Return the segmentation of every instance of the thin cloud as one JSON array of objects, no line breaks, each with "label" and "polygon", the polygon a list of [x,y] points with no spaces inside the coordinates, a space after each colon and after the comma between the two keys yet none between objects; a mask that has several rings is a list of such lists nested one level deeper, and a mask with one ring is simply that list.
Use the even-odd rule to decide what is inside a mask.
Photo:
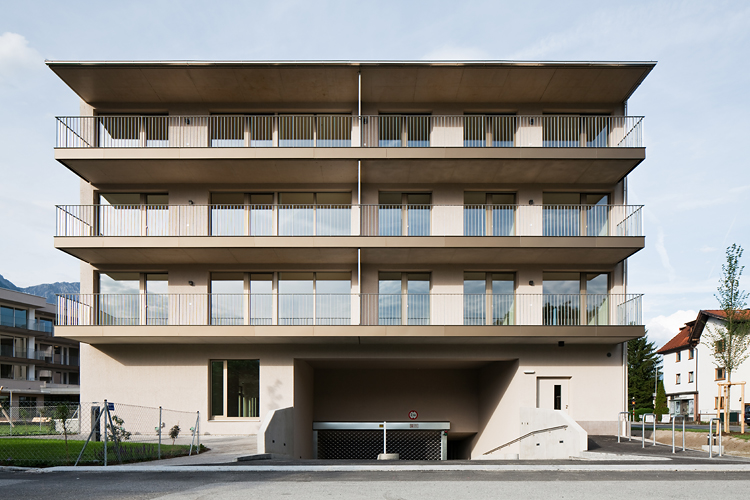
[{"label": "thin cloud", "polygon": [[660,315],[646,321],[646,328],[648,331],[648,338],[656,344],[659,349],[678,333],[680,329],[686,322],[694,320],[697,316],[697,311],[691,310],[679,310],[670,315]]},{"label": "thin cloud", "polygon": [[39,52],[29,46],[28,42],[24,36],[16,33],[6,32],[0,35],[0,87],[7,86],[17,87],[21,85],[21,80],[27,73],[40,70],[43,59]]}]

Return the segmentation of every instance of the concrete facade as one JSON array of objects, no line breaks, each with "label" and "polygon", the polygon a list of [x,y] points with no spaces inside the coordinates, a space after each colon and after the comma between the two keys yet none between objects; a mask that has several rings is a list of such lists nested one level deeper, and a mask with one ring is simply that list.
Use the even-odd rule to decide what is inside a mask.
[{"label": "concrete facade", "polygon": [[[81,206],[60,208],[55,247],[81,259],[81,294],[60,299],[59,332],[82,343],[82,401],[104,400],[201,412],[201,430],[213,434],[263,434],[258,444],[268,453],[313,458],[312,422],[408,421],[413,410],[423,422],[450,422],[449,455],[471,459],[520,436],[522,407],[563,412],[589,433],[615,434],[618,412],[627,409],[626,340],[645,335],[640,316],[640,296],[628,295],[626,258],[645,247],[638,209],[627,206],[626,175],[645,159],[639,119],[623,116],[628,98],[654,65],[650,63],[455,63],[211,63],[52,63],[48,64],[81,98],[81,117],[59,118],[56,159],[81,177]],[[233,417],[233,362],[258,360],[257,387],[240,376],[239,402],[250,413]],[[332,206],[316,200],[287,206],[283,197],[301,193],[313,200],[340,192],[335,213]],[[465,200],[477,193],[503,195],[503,205],[481,202],[478,210]],[[512,140],[500,148],[498,123],[511,123]],[[470,230],[470,216],[480,217],[479,229]],[[268,135],[261,139],[257,124],[268,124]],[[347,287],[333,293],[326,279]],[[501,214],[507,214],[506,232],[499,232]],[[520,454],[518,443],[508,447],[507,454]],[[235,287],[222,299],[220,286]],[[397,221],[385,230],[387,216]]]}]

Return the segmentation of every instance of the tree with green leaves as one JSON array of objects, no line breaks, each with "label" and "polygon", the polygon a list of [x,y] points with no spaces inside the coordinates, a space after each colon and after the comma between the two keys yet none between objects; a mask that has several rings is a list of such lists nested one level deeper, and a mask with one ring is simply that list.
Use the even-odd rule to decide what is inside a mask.
[{"label": "tree with green leaves", "polygon": [[653,342],[649,342],[646,337],[643,337],[628,341],[628,401],[631,402],[635,398],[635,409],[648,408],[653,408],[653,397],[655,385],[655,378],[657,375],[657,370],[660,366],[661,362],[660,356],[656,352],[657,349]]},{"label": "tree with green leaves", "polygon": [[669,414],[669,409],[667,405],[667,399],[665,390],[663,380],[659,380],[657,389],[654,413],[658,416]]},{"label": "tree with green leaves", "polygon": [[[726,383],[731,384],[732,373],[750,356],[750,323],[748,319],[747,302],[748,294],[740,288],[740,280],[744,267],[739,263],[743,253],[742,246],[734,244],[726,249],[726,262],[722,266],[722,276],[719,281],[716,298],[719,302],[724,318],[723,324],[719,326],[707,326],[701,342],[712,350],[715,366],[724,370],[726,374]],[[731,385],[727,385],[727,392],[724,425],[724,432],[729,432],[729,421]]]}]

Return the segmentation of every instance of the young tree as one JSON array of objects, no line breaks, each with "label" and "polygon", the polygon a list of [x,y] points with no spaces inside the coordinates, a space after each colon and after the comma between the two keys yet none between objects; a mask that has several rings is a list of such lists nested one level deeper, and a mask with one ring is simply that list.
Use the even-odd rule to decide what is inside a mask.
[{"label": "young tree", "polygon": [[656,347],[653,343],[648,341],[646,337],[642,337],[628,342],[628,401],[635,399],[635,409],[648,408],[652,408],[655,383],[656,371],[661,362],[659,355],[656,354]]},{"label": "young tree", "polygon": [[669,409],[667,405],[667,399],[665,390],[663,380],[658,380],[658,386],[654,413],[659,417],[665,414],[669,414]]},{"label": "young tree", "polygon": [[[722,276],[719,281],[719,286],[715,295],[725,316],[723,325],[715,327],[706,326],[706,332],[703,343],[713,350],[714,365],[718,368],[723,368],[726,373],[726,383],[731,384],[731,375],[749,356],[750,341],[748,315],[746,310],[748,294],[740,288],[740,280],[744,267],[739,264],[743,251],[741,246],[734,244],[726,249],[726,263],[722,265]],[[729,432],[730,394],[732,385],[728,385],[725,406],[724,432]]]}]

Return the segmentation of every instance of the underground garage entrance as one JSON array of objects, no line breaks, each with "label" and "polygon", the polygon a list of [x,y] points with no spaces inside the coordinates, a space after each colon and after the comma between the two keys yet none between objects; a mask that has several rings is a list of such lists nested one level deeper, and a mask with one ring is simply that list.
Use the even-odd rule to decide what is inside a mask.
[{"label": "underground garage entrance", "polygon": [[517,365],[517,361],[397,360],[299,360],[295,361],[302,376],[295,381],[295,413],[306,418],[295,419],[300,429],[310,429],[310,434],[303,438],[304,431],[297,436],[311,444],[308,457],[321,459],[375,460],[384,450],[384,425],[388,453],[398,453],[401,460],[428,460],[469,459],[478,436],[484,429],[497,408]]}]

